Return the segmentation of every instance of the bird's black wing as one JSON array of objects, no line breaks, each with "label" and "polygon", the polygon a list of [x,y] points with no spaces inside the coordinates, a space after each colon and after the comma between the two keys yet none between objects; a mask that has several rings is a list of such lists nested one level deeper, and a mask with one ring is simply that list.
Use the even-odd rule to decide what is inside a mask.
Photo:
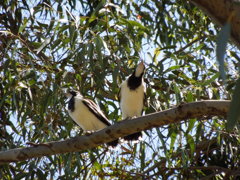
[{"label": "bird's black wing", "polygon": [[[88,99],[83,99],[82,101],[83,103],[89,110],[91,112],[101,121],[108,126],[111,126],[111,124],[103,113],[100,109],[92,100]],[[115,140],[108,143],[107,144],[108,146],[112,146],[113,147],[117,146],[118,142],[118,139]]]},{"label": "bird's black wing", "polygon": [[100,120],[105,124],[108,126],[111,126],[111,124],[103,113],[100,109],[92,100],[88,99],[83,99],[82,101],[84,105],[88,108],[90,112],[92,112],[95,116],[96,117]]}]

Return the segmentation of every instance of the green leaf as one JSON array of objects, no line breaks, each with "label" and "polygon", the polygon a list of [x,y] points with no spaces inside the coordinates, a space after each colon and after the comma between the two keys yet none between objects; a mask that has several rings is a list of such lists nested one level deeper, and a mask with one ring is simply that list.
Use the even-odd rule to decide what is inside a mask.
[{"label": "green leaf", "polygon": [[28,20],[29,19],[25,18],[24,17],[22,25],[19,27],[18,33],[22,33],[25,28],[26,28]]},{"label": "green leaf", "polygon": [[193,93],[191,92],[187,92],[187,94],[185,96],[186,101],[188,102],[192,102],[194,100],[193,95]]},{"label": "green leaf", "polygon": [[175,82],[171,83],[173,84],[173,88],[176,96],[176,100],[178,104],[179,103],[182,101],[181,95],[180,91],[181,93],[181,91]]},{"label": "green leaf", "polygon": [[171,154],[173,152],[174,144],[176,140],[177,136],[177,134],[174,130],[171,134],[170,138],[171,138],[170,148]]},{"label": "green leaf", "polygon": [[219,76],[219,72],[217,73],[210,78],[210,79],[205,81],[202,83],[197,83],[202,86],[206,86],[210,84],[214,81],[215,81],[215,78],[216,80]]},{"label": "green leaf", "polygon": [[61,26],[61,27],[58,32],[58,34],[60,34],[69,28],[69,25],[65,25]]},{"label": "green leaf", "polygon": [[76,45],[76,41],[78,37],[78,31],[74,30],[75,31],[71,34],[70,38],[71,36],[71,41],[73,48],[75,43]]},{"label": "green leaf", "polygon": [[97,36],[95,39],[95,44],[98,57],[98,58],[101,62],[102,58],[102,54],[101,50],[103,45],[101,39],[101,37]]},{"label": "green leaf", "polygon": [[233,93],[232,99],[229,110],[228,114],[226,127],[227,131],[232,131],[235,125],[239,122],[240,122],[240,78],[239,78],[236,83],[236,85],[235,89]]},{"label": "green leaf", "polygon": [[52,30],[56,21],[55,20],[55,16],[50,22],[47,33],[48,35]]},{"label": "green leaf", "polygon": [[187,137],[187,142],[190,148],[191,154],[195,153],[194,152],[195,146],[194,140],[192,136],[188,134]]},{"label": "green leaf", "polygon": [[[90,59],[90,63],[92,63],[93,53],[94,47],[92,46],[94,45],[90,43],[89,45],[88,43],[88,58]],[[90,64],[92,65],[94,64]]]},{"label": "green leaf", "polygon": [[147,27],[144,26],[140,23],[136,21],[124,19],[124,18],[119,19],[121,20],[121,22],[127,25],[133,27],[131,28],[136,27],[146,32],[148,32],[149,31]]},{"label": "green leaf", "polygon": [[56,39],[53,43],[53,45],[51,47],[52,50],[59,45],[62,41],[61,39]]},{"label": "green leaf", "polygon": [[154,51],[154,55],[153,60],[154,63],[157,63],[157,58],[159,55],[161,51],[160,48],[156,48]]},{"label": "green leaf", "polygon": [[179,65],[175,65],[168,68],[168,69],[163,72],[165,73],[175,70],[184,68],[184,67]]},{"label": "green leaf", "polygon": [[146,155],[145,150],[145,144],[146,143],[142,142],[140,144],[140,153],[141,151],[140,155],[141,167],[142,171],[144,169],[146,165],[145,166],[146,161],[145,156]]},{"label": "green leaf", "polygon": [[163,135],[159,129],[160,128],[156,128],[157,133],[162,145],[163,149],[164,149],[164,153],[167,154],[167,150],[166,143],[164,140],[165,137]]},{"label": "green leaf", "polygon": [[139,28],[143,30],[148,31],[148,29],[140,23],[136,21],[130,20],[126,21],[131,25]]},{"label": "green leaf", "polygon": [[222,79],[225,80],[226,78],[226,76],[224,68],[224,59],[226,51],[227,43],[230,36],[230,33],[231,27],[229,23],[226,23],[223,27],[221,31],[219,32],[217,40],[217,44],[216,53],[217,59],[219,63],[219,68]]},{"label": "green leaf", "polygon": [[197,119],[190,119],[188,123],[188,128],[186,132],[189,133],[194,127],[196,120]]},{"label": "green leaf", "polygon": [[42,171],[38,168],[36,174],[39,179],[45,179],[46,177]]},{"label": "green leaf", "polygon": [[230,52],[230,56],[235,58],[236,59],[240,62],[240,58],[237,54],[237,53],[233,51],[228,51]]},{"label": "green leaf", "polygon": [[96,19],[96,15],[92,15],[88,20],[88,22],[89,24],[95,20]]},{"label": "green leaf", "polygon": [[42,49],[48,45],[51,41],[51,38],[46,38],[42,44],[39,48],[35,49],[36,52],[37,50],[37,55],[41,50],[42,52]]},{"label": "green leaf", "polygon": [[94,161],[93,165],[95,169],[100,171],[102,168],[101,164],[100,164],[96,161]]}]

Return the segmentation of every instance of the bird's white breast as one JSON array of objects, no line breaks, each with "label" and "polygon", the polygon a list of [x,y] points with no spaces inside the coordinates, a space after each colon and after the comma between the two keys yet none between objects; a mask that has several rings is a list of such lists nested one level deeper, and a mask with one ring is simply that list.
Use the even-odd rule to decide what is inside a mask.
[{"label": "bird's white breast", "polygon": [[72,112],[69,110],[68,109],[69,114],[74,121],[85,131],[96,131],[104,128],[108,125],[105,124],[100,120],[90,111],[89,110],[78,97],[75,97],[75,108],[73,112]]},{"label": "bird's white breast", "polygon": [[142,83],[138,88],[134,90],[130,90],[127,85],[127,81],[124,81],[121,85],[121,89],[120,96],[121,100],[120,101],[120,106],[122,113],[122,119],[124,119],[128,117],[132,117],[136,116],[137,117],[141,116],[143,107],[144,106],[144,102],[145,84],[143,80]]}]

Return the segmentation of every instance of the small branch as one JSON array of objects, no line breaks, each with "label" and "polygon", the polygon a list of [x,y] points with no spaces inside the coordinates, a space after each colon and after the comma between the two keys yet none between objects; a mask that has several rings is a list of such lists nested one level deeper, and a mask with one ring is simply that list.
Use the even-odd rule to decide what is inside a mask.
[{"label": "small branch", "polygon": [[62,141],[51,142],[47,143],[43,146],[38,146],[14,149],[0,152],[0,164],[22,161],[32,158],[47,156],[64,153],[75,152],[91,149],[100,145],[111,141],[117,138],[121,137],[137,132],[169,124],[175,123],[192,118],[196,118],[204,116],[220,116],[226,117],[229,107],[231,101],[225,100],[206,100],[190,103],[182,104],[176,107],[164,111],[151,114],[130,120],[126,121],[122,121],[104,129],[100,131],[96,132],[89,136],[79,136],[69,139]]},{"label": "small branch", "polygon": [[221,26],[225,25],[228,21],[231,25],[231,38],[236,45],[240,48],[240,6],[239,1],[233,0],[188,0],[191,2],[195,5],[199,7],[201,9],[217,24]]}]

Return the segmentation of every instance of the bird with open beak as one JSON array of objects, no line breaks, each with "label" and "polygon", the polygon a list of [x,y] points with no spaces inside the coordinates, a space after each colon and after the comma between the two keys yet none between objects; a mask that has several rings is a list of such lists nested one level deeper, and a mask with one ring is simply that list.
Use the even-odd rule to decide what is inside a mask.
[{"label": "bird with open beak", "polygon": [[[88,132],[97,131],[107,127],[107,126],[111,126],[111,124],[99,107],[97,104],[96,104],[91,100],[83,97],[80,93],[80,92],[72,90],[69,90],[66,95],[69,99],[67,107],[68,112],[71,118],[86,132]],[[111,142],[107,143],[108,146],[112,146],[113,147],[117,146],[118,142],[118,139]]]},{"label": "bird with open beak", "polygon": [[[140,117],[142,114],[143,110],[146,91],[146,88],[143,76],[144,75],[145,67],[143,62],[140,62],[137,66],[133,73],[124,81],[122,83],[120,87],[119,95],[120,103],[120,108],[122,112],[122,120],[126,120],[130,119],[134,117]],[[142,132],[138,132],[124,137],[125,140],[129,141],[133,140],[137,140],[142,136]]]}]

